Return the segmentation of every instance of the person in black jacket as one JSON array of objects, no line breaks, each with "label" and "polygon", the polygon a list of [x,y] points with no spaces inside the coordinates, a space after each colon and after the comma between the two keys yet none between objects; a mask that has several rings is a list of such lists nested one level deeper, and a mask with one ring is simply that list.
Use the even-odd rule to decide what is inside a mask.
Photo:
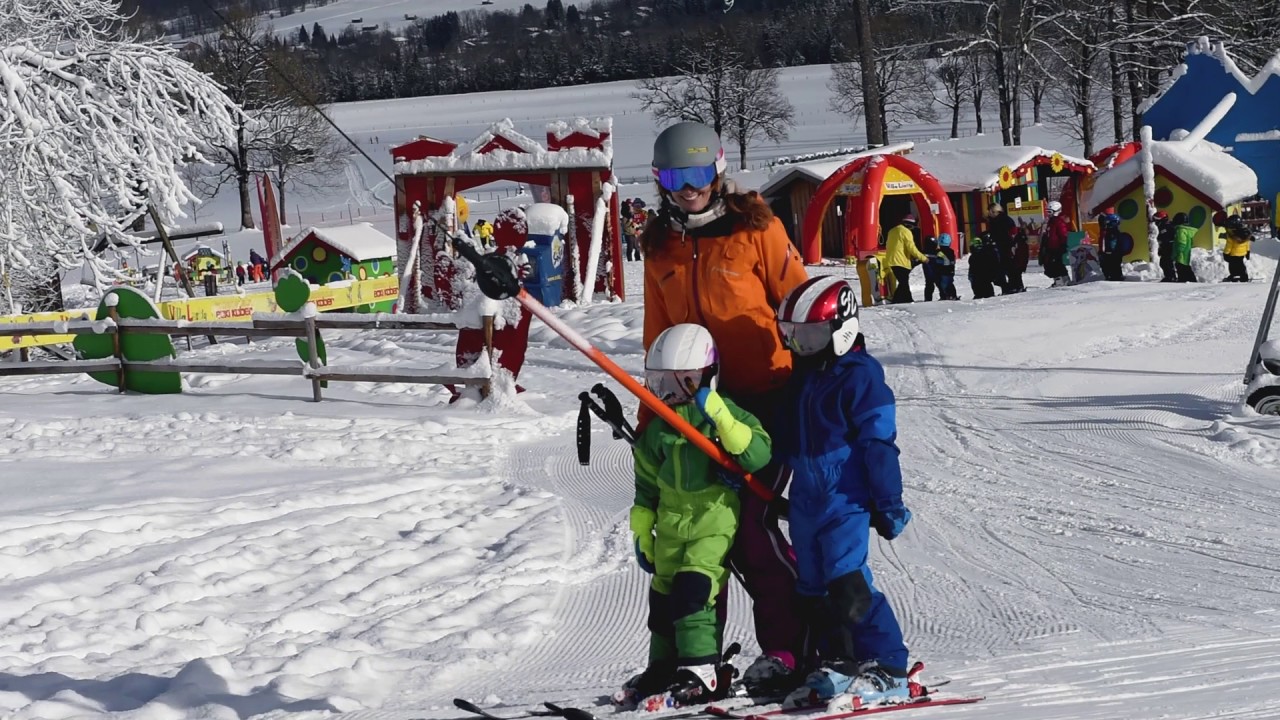
[{"label": "person in black jacket", "polygon": [[1017,230],[1015,222],[1004,211],[1002,205],[992,202],[988,209],[988,233],[998,257],[998,273],[992,281],[1001,288],[1003,294],[1018,292],[1017,286],[1011,282],[1014,259],[1014,243]]},{"label": "person in black jacket", "polygon": [[994,297],[994,284],[1003,279],[1000,269],[1000,259],[994,242],[990,237],[990,233],[984,233],[972,240],[970,248],[969,266],[968,275],[975,300]]},{"label": "person in black jacket", "polygon": [[1166,212],[1162,210],[1155,212],[1154,221],[1157,227],[1157,239],[1161,270],[1163,276],[1161,282],[1177,282],[1176,277],[1174,251],[1174,228]]}]

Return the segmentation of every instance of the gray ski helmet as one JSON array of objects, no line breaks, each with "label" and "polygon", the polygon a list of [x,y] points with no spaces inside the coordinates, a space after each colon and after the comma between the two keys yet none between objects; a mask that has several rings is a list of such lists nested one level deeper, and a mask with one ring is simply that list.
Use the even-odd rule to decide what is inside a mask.
[{"label": "gray ski helmet", "polygon": [[723,149],[719,136],[711,127],[697,122],[682,122],[671,126],[662,131],[654,143],[652,166],[656,171],[678,168],[715,166],[718,173],[723,173],[726,168]]}]

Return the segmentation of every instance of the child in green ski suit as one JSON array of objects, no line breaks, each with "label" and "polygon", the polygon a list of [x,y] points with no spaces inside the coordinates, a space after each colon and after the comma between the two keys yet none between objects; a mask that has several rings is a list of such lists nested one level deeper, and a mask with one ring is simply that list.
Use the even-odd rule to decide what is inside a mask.
[{"label": "child in green ski suit", "polygon": [[[733,478],[725,478],[717,464],[660,417],[650,422],[635,444],[635,500],[629,516],[639,565],[653,575],[649,596],[651,637],[648,669],[624,685],[625,702],[681,704],[724,697],[732,678],[732,666],[721,667],[721,632],[714,603],[727,579],[726,561],[739,524],[739,501]],[[652,344],[646,358],[646,384],[653,393],[704,436],[718,441],[749,473],[764,467],[771,460],[771,441],[755,417],[715,392],[718,355],[709,332],[700,325],[680,324],[665,330]]]},{"label": "child in green ski suit", "polygon": [[1178,213],[1173,217],[1174,231],[1174,259],[1177,282],[1197,282],[1197,278],[1191,266],[1191,252],[1198,229],[1190,224],[1186,213]]}]

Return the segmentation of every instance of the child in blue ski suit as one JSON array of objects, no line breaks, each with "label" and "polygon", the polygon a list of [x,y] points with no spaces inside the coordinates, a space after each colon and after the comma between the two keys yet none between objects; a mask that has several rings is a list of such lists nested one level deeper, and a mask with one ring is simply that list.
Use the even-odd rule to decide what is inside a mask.
[{"label": "child in blue ski suit", "polygon": [[789,393],[791,423],[780,424],[774,439],[774,454],[793,469],[789,520],[799,575],[796,588],[816,616],[830,617],[835,623],[823,667],[810,675],[804,686],[787,698],[789,706],[829,700],[833,709],[909,701],[908,653],[898,621],[885,596],[874,586],[867,559],[872,529],[888,541],[901,534],[912,516],[903,503],[893,392],[886,383],[882,367],[865,349],[852,287],[840,277],[816,277],[795,288],[778,306],[779,333],[796,360]]}]

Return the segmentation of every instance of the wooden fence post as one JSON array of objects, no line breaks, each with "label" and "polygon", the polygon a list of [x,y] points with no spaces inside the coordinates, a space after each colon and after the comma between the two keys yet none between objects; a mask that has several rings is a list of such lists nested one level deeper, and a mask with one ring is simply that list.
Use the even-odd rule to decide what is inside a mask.
[{"label": "wooden fence post", "polygon": [[118,391],[122,394],[126,392],[126,378],[124,360],[122,354],[122,335],[123,329],[119,323],[120,318],[117,307],[118,301],[118,295],[112,294],[106,300],[109,318],[115,323],[112,334],[113,354],[118,365],[117,371],[118,379]]},{"label": "wooden fence post", "polygon": [[481,388],[481,393],[483,398],[487,398],[491,395],[492,389],[492,378],[494,370],[494,316],[487,315],[482,317],[484,338],[484,345],[488,358],[490,369],[490,376]]},{"label": "wooden fence post", "polygon": [[[313,371],[319,367],[318,356],[318,335],[314,314],[305,318],[305,326],[308,345],[308,363]],[[318,402],[322,401],[321,386],[321,379],[312,376],[313,397],[313,401]]]}]

